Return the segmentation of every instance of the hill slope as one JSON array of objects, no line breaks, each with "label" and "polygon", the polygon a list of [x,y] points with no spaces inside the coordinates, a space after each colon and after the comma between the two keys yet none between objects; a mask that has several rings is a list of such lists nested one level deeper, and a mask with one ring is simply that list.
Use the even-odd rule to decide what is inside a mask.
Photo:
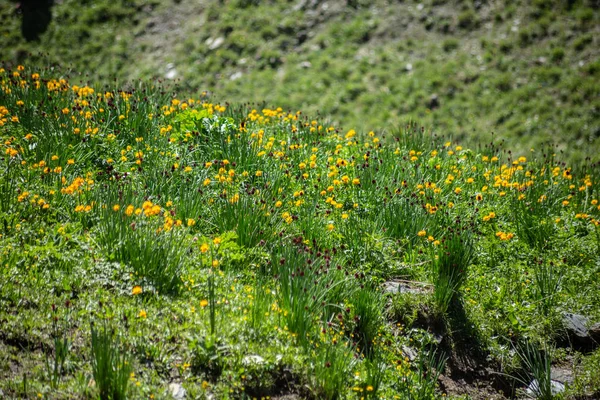
[{"label": "hill slope", "polygon": [[600,15],[596,1],[524,1],[442,2],[431,0],[420,2],[356,1],[188,1],[86,1],[64,0],[52,5],[49,25],[36,41],[27,42],[20,31],[25,6],[6,2],[0,3],[0,59],[11,62],[35,61],[28,53],[43,51],[49,60],[90,74],[79,79],[105,84],[115,77],[122,81],[153,77],[181,79],[182,93],[212,92],[219,99],[237,102],[261,102],[330,117],[333,123],[361,131],[380,130],[414,120],[439,132],[459,138],[489,141],[492,132],[506,139],[514,149],[538,148],[544,140],[554,140],[572,161],[595,155],[600,145],[600,70],[599,47]]},{"label": "hill slope", "polygon": [[21,67],[0,72],[0,394],[9,398],[108,398],[181,398],[184,390],[189,398],[372,399],[502,398],[518,394],[536,378],[541,396],[549,397],[551,375],[566,385],[565,398],[598,398],[600,354],[600,296],[600,170],[575,171],[541,152],[512,155],[493,146],[478,153],[410,126],[386,136],[370,133],[361,139],[354,130],[339,130],[320,120],[277,109],[256,110],[212,104],[199,99],[179,99],[155,83],[137,85],[131,91],[99,90],[57,78],[56,70]]}]

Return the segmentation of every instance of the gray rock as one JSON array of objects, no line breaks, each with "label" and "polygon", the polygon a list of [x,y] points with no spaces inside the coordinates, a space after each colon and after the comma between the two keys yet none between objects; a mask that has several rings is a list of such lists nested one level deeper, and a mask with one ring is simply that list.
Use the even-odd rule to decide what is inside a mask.
[{"label": "gray rock", "polygon": [[427,292],[426,288],[417,286],[412,286],[408,283],[393,281],[388,281],[383,284],[384,291],[391,293],[405,293],[418,294],[422,294]]},{"label": "gray rock", "polygon": [[572,384],[574,380],[573,372],[569,369],[566,368],[554,367],[555,366],[551,367],[551,379],[558,382],[565,384]]},{"label": "gray rock", "polygon": [[563,324],[565,328],[572,334],[581,338],[589,337],[589,332],[588,328],[589,324],[589,319],[583,315],[570,313],[563,313]]},{"label": "gray rock", "polygon": [[567,334],[567,346],[583,350],[591,350],[597,347],[600,343],[600,323],[591,324],[589,318],[583,315],[571,313],[563,313],[562,318],[563,326]]},{"label": "gray rock", "polygon": [[209,48],[211,50],[215,50],[219,48],[224,42],[225,41],[224,37],[220,37],[214,38],[210,37],[212,38],[208,38],[205,43]]},{"label": "gray rock", "polygon": [[166,67],[166,69],[165,78],[170,79],[175,79],[178,75],[178,73],[173,63],[168,63]]},{"label": "gray rock", "polygon": [[173,383],[169,384],[169,391],[172,396],[175,400],[180,400],[184,399],[186,395],[186,391],[182,386],[181,384],[173,382]]}]

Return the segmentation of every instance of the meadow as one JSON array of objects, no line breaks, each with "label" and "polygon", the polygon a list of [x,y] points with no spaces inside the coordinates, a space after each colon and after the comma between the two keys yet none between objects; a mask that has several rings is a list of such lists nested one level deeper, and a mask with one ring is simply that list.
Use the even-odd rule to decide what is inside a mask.
[{"label": "meadow", "polygon": [[[563,162],[552,146],[516,153],[494,141],[472,150],[412,123],[387,132],[345,130],[296,110],[216,104],[203,97],[178,97],[173,89],[152,81],[137,81],[124,90],[71,83],[58,68],[0,68],[0,396],[7,398],[173,399],[356,399],[513,398],[517,397],[594,399],[600,395],[600,352],[593,338],[586,342],[565,323],[566,314],[582,317],[591,336],[600,319],[600,170],[598,164],[582,163],[575,169]],[[555,378],[557,368],[569,379]]]},{"label": "meadow", "polygon": [[0,59],[15,65],[53,65],[74,69],[73,83],[86,85],[91,78],[97,88],[114,84],[114,78],[124,85],[137,79],[179,81],[181,96],[196,98],[202,90],[213,94],[211,102],[265,102],[256,109],[280,107],[330,119],[337,128],[362,132],[398,130],[412,120],[451,140],[456,140],[469,147],[501,137],[513,151],[527,153],[531,147],[540,148],[547,142],[558,144],[557,155],[574,165],[597,155],[600,144],[600,9],[596,0],[505,0],[499,1],[441,0],[264,0],[64,0],[52,2],[47,30],[36,40],[26,40],[21,28],[26,17],[15,1],[0,1]]}]

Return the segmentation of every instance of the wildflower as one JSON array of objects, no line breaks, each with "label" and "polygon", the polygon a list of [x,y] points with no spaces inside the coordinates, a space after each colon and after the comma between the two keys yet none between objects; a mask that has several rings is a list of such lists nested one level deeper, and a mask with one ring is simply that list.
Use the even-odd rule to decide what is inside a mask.
[{"label": "wildflower", "polygon": [[416,234],[420,237],[425,237],[427,234],[425,230],[421,230]]},{"label": "wildflower", "polygon": [[215,237],[213,240],[213,244],[216,246],[218,246],[221,242],[221,238],[219,237]]},{"label": "wildflower", "polygon": [[117,212],[120,208],[121,207],[117,204],[116,203],[113,207],[113,211]]},{"label": "wildflower", "polygon": [[190,227],[195,225],[196,221],[193,219],[189,218],[188,220],[187,218],[187,226]]},{"label": "wildflower", "polygon": [[459,194],[463,191],[462,190],[460,187],[456,187],[458,188],[455,188],[454,193],[458,195]]},{"label": "wildflower", "polygon": [[214,259],[212,262],[212,267],[216,268],[217,267],[219,266],[219,261],[218,259]]},{"label": "wildflower", "polygon": [[327,225],[327,230],[329,231],[333,231],[334,229],[334,225],[331,223]]},{"label": "wildflower", "polygon": [[204,243],[200,246],[200,250],[202,254],[206,253],[209,249],[209,248],[208,244]]},{"label": "wildflower", "polygon": [[360,180],[359,178],[355,178],[352,180],[352,184],[354,185],[358,185],[360,184]]},{"label": "wildflower", "polygon": [[204,299],[200,301],[200,305],[203,309],[204,308],[208,305],[208,300]]},{"label": "wildflower", "polygon": [[143,291],[142,287],[138,285],[137,285],[132,288],[132,295],[134,295],[134,296],[142,293]]},{"label": "wildflower", "polygon": [[139,314],[138,315],[139,318],[144,318],[144,320],[147,316],[147,314],[145,310],[140,310]]}]

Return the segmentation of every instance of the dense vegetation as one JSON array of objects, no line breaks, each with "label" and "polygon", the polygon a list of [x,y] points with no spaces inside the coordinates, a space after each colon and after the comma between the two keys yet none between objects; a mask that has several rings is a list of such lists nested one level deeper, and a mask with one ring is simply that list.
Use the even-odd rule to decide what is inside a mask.
[{"label": "dense vegetation", "polygon": [[0,68],[0,275],[0,392],[7,398],[181,398],[185,389],[187,398],[381,398],[424,399],[442,397],[500,398],[521,395],[528,384],[532,396],[552,399],[553,371],[559,366],[572,376],[558,397],[595,398],[600,392],[600,352],[593,342],[580,347],[564,326],[564,313],[582,314],[590,323],[600,321],[600,174],[597,165],[583,165],[574,171],[551,151],[513,153],[492,143],[477,153],[411,124],[384,135],[377,131],[361,135],[294,111],[232,107],[181,97],[153,83],[140,83],[130,90],[101,90],[69,83],[57,69]]},{"label": "dense vegetation", "polygon": [[227,1],[63,0],[53,5],[47,29],[35,40],[20,31],[20,25],[30,20],[27,3],[0,2],[0,52],[2,60],[32,65],[41,50],[53,62],[84,74],[74,78],[79,83],[131,82],[138,78],[177,78],[189,96],[197,97],[202,90],[215,94],[217,100],[236,102],[266,102],[266,106],[299,109],[310,115],[323,115],[342,128],[366,132],[373,129],[391,132],[411,119],[455,140],[469,140],[468,144],[489,141],[493,132],[515,150],[541,149],[541,143],[550,140],[558,144],[565,157],[577,163],[587,156],[596,157],[600,142],[600,69],[599,46],[600,8],[595,0],[519,1],[391,1],[231,0]]}]

